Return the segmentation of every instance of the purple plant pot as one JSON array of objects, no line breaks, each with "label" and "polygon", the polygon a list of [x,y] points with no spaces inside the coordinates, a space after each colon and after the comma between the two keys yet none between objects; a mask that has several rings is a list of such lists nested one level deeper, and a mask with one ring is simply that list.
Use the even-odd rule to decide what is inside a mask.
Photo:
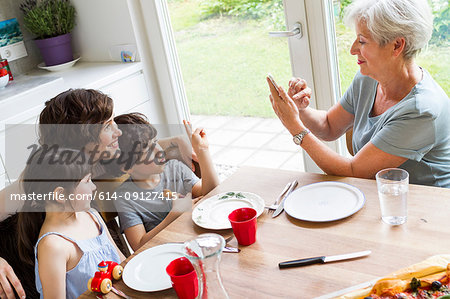
[{"label": "purple plant pot", "polygon": [[73,60],[73,53],[71,43],[71,32],[66,34],[46,39],[36,39],[35,41],[37,46],[40,50],[42,56],[46,65],[47,66],[51,66],[65,63]]}]

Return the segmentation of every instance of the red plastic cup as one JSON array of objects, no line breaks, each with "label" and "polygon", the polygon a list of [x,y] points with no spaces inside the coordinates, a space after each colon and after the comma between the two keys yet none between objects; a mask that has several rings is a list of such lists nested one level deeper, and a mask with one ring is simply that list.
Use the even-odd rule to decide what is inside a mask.
[{"label": "red plastic cup", "polygon": [[198,282],[197,275],[191,263],[188,259],[184,257],[180,257],[170,262],[166,269],[167,274],[169,275],[171,279],[172,285],[179,299],[195,299],[198,294]]},{"label": "red plastic cup", "polygon": [[256,238],[257,220],[256,218],[257,214],[256,210],[252,208],[240,208],[235,210],[229,214],[228,218],[230,222],[235,236],[237,240],[240,245],[250,245],[256,242]]}]

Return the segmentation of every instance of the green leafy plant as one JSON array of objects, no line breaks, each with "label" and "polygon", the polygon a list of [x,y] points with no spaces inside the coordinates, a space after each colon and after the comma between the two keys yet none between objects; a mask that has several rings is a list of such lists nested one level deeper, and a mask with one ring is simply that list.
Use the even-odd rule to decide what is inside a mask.
[{"label": "green leafy plant", "polygon": [[71,32],[75,24],[75,9],[69,0],[27,0],[20,5],[20,9],[24,14],[24,25],[29,31],[37,36],[37,39],[43,39],[62,35]]},{"label": "green leafy plant", "polygon": [[343,19],[346,7],[352,3],[352,0],[340,0],[340,4],[339,15],[340,20],[342,20]]},{"label": "green leafy plant", "polygon": [[201,0],[202,13],[203,17],[207,18],[219,15],[225,15],[243,18],[259,19],[264,17],[269,16],[280,11],[279,7],[283,8],[282,7],[282,0]]},{"label": "green leafy plant", "polygon": [[443,45],[446,43],[449,44],[450,34],[450,6],[447,6],[434,13],[434,17],[433,30],[431,41],[432,44]]},{"label": "green leafy plant", "polygon": [[201,14],[206,18],[215,16],[219,15],[228,14],[228,12],[234,8],[239,5],[240,0],[202,0],[200,5],[201,9]]}]

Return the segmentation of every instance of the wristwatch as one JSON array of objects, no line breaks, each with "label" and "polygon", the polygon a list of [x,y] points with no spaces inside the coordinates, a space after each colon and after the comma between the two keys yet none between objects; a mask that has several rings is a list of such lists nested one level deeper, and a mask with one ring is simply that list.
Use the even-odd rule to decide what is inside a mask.
[{"label": "wristwatch", "polygon": [[311,132],[309,131],[311,130],[306,129],[302,131],[298,134],[293,136],[293,142],[297,145],[301,145],[302,142],[304,137]]}]

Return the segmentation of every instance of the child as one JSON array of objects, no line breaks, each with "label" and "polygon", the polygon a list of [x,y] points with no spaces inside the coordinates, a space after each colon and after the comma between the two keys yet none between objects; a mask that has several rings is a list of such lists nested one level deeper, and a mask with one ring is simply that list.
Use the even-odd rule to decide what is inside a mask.
[{"label": "child", "polygon": [[[167,200],[163,194],[164,189],[168,189],[174,194],[186,195],[191,192],[193,198],[207,194],[218,185],[219,181],[210,156],[208,142],[204,132],[198,128],[193,133],[189,123],[185,123],[186,130],[192,139],[193,150],[197,155],[202,175],[201,181],[183,162],[175,160],[166,161],[162,150],[156,142],[157,131],[146,119],[144,115],[137,113],[116,116],[115,120],[123,134],[118,139],[121,146],[122,154],[120,158],[123,171],[127,172],[131,177],[116,190],[117,199],[115,203],[119,216],[121,229],[125,234],[130,245],[135,251],[180,215],[183,209],[182,204],[187,200]],[[190,201],[187,206],[191,208],[192,203]]]},{"label": "child", "polygon": [[[102,261],[113,261],[120,263],[124,258],[114,243],[104,223],[98,213],[89,207],[93,191],[96,187],[91,180],[91,168],[82,152],[70,149],[61,148],[54,152],[50,151],[44,152],[39,150],[28,160],[22,180],[27,200],[19,214],[18,225],[18,247],[20,257],[29,264],[35,263],[36,286],[41,298],[77,298],[87,290],[87,284],[89,280],[96,272],[98,263]],[[35,260],[30,260],[30,251],[34,251]]]}]

